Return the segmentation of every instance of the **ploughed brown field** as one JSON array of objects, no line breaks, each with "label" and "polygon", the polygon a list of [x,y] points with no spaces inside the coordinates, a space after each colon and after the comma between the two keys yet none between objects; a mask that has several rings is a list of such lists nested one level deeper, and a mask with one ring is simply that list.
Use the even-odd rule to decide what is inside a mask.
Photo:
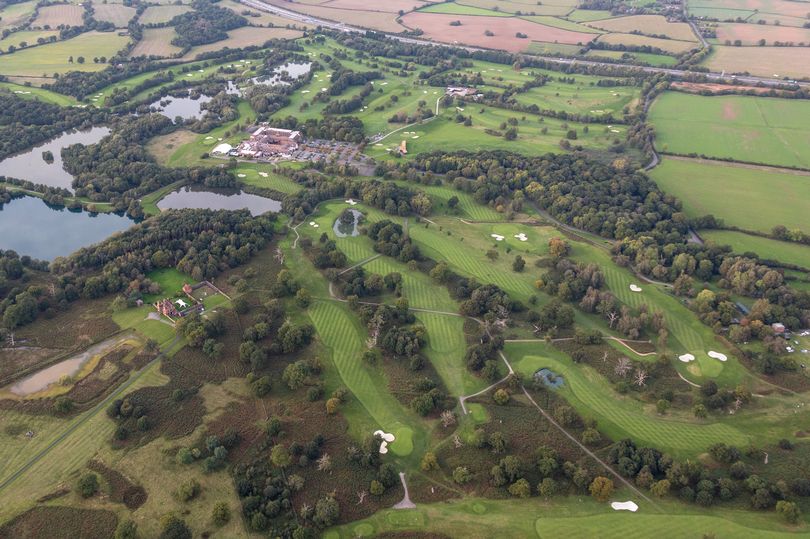
[{"label": "ploughed brown field", "polygon": [[[419,28],[424,32],[423,37],[443,42],[502,49],[512,52],[521,52],[526,50],[533,41],[572,44],[586,43],[594,38],[595,34],[576,32],[538,24],[510,17],[469,16],[417,12],[405,15],[402,19],[403,24],[412,29]],[[461,26],[450,26],[452,21],[461,21]],[[525,34],[526,38],[515,37],[518,32]],[[494,36],[484,35],[488,29]]]}]

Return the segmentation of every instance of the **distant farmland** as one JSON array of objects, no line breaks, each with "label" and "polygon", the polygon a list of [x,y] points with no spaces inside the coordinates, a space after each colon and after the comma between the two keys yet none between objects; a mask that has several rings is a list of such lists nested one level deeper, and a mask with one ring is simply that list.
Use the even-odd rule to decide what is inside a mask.
[{"label": "distant farmland", "polygon": [[683,155],[696,154],[716,158],[771,165],[805,168],[810,168],[810,124],[806,121],[810,116],[810,101],[744,96],[721,96],[711,97],[672,92],[666,92],[653,103],[648,116],[656,131],[656,145],[661,151]]}]

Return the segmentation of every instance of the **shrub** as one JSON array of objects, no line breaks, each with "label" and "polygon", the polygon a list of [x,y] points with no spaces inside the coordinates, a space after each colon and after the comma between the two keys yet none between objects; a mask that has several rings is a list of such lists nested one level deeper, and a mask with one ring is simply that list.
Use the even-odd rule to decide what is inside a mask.
[{"label": "shrub", "polygon": [[200,494],[201,488],[200,484],[194,478],[180,485],[175,492],[175,497],[182,502],[188,502],[195,498]]},{"label": "shrub", "polygon": [[78,489],[80,494],[83,498],[87,498],[91,497],[97,493],[99,486],[97,474],[91,473],[87,473],[80,478],[78,484]]},{"label": "shrub", "polygon": [[500,405],[504,405],[508,403],[510,399],[509,393],[505,389],[501,388],[497,390],[493,395],[493,399],[496,404]]},{"label": "shrub", "polygon": [[589,491],[592,497],[600,502],[606,502],[612,494],[614,489],[614,485],[611,479],[601,476],[597,476],[589,486]]},{"label": "shrub", "polygon": [[231,513],[230,508],[226,502],[218,502],[214,507],[212,511],[212,521],[215,525],[220,527],[224,525],[229,522],[231,517]]},{"label": "shrub", "polygon": [[457,466],[454,470],[452,474],[453,480],[458,484],[463,484],[467,483],[472,479],[472,475],[467,468],[462,466]]}]

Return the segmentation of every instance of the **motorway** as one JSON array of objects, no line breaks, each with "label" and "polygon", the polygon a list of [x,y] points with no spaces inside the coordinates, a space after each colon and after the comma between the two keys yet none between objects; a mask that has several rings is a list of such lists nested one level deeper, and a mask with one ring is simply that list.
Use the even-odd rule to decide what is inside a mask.
[{"label": "motorway", "polygon": [[[546,61],[563,65],[578,65],[600,67],[620,67],[637,70],[651,74],[667,74],[673,77],[682,78],[690,76],[704,76],[708,81],[729,83],[735,81],[749,85],[781,86],[791,84],[810,89],[810,82],[790,82],[780,79],[747,75],[728,76],[723,73],[709,72],[696,72],[678,69],[642,66],[628,64],[600,62],[566,58],[559,58],[539,56]],[[312,26],[318,26],[348,33],[365,33],[368,29],[350,26],[345,24],[318,18],[284,8],[269,4],[261,0],[239,0],[243,5],[278,15],[284,18]],[[437,46],[461,49],[473,52],[479,51],[486,52],[492,50],[483,48],[437,42],[376,31],[389,38],[405,43]]]}]

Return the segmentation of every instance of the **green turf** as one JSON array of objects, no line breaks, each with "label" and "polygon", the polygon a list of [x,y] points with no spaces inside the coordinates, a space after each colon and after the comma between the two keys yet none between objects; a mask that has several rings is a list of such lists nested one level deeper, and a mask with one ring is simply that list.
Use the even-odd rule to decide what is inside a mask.
[{"label": "green turf", "polygon": [[[232,170],[232,173],[236,175],[240,183],[247,185],[264,189],[271,189],[286,194],[292,194],[300,191],[302,187],[286,177],[274,171],[274,167],[271,165],[255,163],[240,163],[237,168]],[[237,176],[242,173],[244,177]]]},{"label": "green turf", "polygon": [[545,15],[537,15],[535,16],[522,16],[521,18],[538,24],[572,31],[576,32],[598,34],[606,33],[604,31],[580,24],[572,21],[557,17]]},{"label": "green turf", "polygon": [[599,57],[617,59],[624,59],[633,60],[649,64],[655,66],[662,66],[666,67],[673,66],[678,62],[677,57],[660,54],[647,53],[618,51],[596,50],[590,50],[585,56],[589,58],[594,57]]},{"label": "green turf", "polygon": [[26,99],[40,99],[46,102],[62,106],[71,106],[78,103],[73,97],[67,96],[39,88],[26,86],[8,82],[0,82],[0,88],[5,88],[19,96]]},{"label": "green turf", "polygon": [[161,291],[157,296],[145,296],[144,301],[155,301],[161,297],[172,296],[178,294],[182,294],[182,288],[184,284],[191,284],[195,281],[189,276],[182,273],[174,268],[165,268],[151,271],[147,276],[150,280],[160,285]]},{"label": "green turf", "polygon": [[750,230],[769,232],[775,225],[783,225],[791,229],[798,228],[810,234],[810,223],[808,219],[806,201],[810,199],[810,177],[779,171],[736,167],[722,164],[670,159],[665,158],[662,163],[650,172],[650,176],[658,183],[662,190],[679,198],[683,203],[685,213],[691,218],[711,214],[723,220],[726,224]]},{"label": "green turf", "polygon": [[683,155],[694,153],[711,157],[772,165],[810,168],[810,125],[806,120],[810,115],[810,101],[746,96],[705,96],[674,92],[666,92],[657,98],[650,109],[649,120],[656,130],[656,147],[663,151]]},{"label": "green turf", "polygon": [[156,215],[160,213],[160,209],[158,208],[157,203],[159,201],[168,194],[182,186],[184,182],[176,182],[155,191],[145,196],[141,200],[141,205],[145,214],[150,215]]},{"label": "green turf", "polygon": [[735,253],[741,253],[752,252],[764,258],[799,266],[810,269],[810,246],[789,242],[785,242],[763,237],[750,235],[740,232],[721,230],[704,230],[699,233],[704,240],[714,242],[718,244],[732,246]]},{"label": "green turf", "polygon": [[529,344],[507,344],[506,353],[515,369],[527,378],[541,368],[547,368],[564,377],[564,385],[557,391],[583,416],[596,418],[599,429],[615,440],[630,437],[638,444],[656,447],[675,455],[684,456],[689,455],[694,456],[705,451],[708,447],[719,440],[745,448],[752,440],[752,436],[737,428],[718,422],[695,423],[683,417],[658,416],[653,405],[643,405],[630,397],[621,396],[593,369],[584,365],[576,365],[568,358],[550,345],[540,342]]},{"label": "green turf", "polygon": [[[755,513],[725,508],[707,510],[675,503],[661,502],[665,509],[654,510],[641,500],[636,500],[641,507],[638,513],[612,511],[607,503],[601,504],[586,496],[555,498],[549,501],[533,498],[526,500],[515,499],[495,500],[471,497],[467,499],[436,503],[420,503],[403,518],[395,508],[381,511],[361,521],[344,524],[326,531],[324,539],[332,539],[404,534],[428,530],[451,537],[495,537],[552,539],[566,537],[615,537],[623,539],[638,539],[655,536],[664,538],[689,539],[714,536],[720,538],[742,537],[756,539],[786,538],[796,536],[794,530],[779,521],[776,516],[768,512]],[[615,497],[622,500],[633,499],[632,493],[618,492]]]},{"label": "green turf", "polygon": [[465,5],[451,2],[440,3],[432,4],[418,10],[419,12],[464,15],[502,17],[509,17],[513,14],[478,7]]},{"label": "green turf", "polygon": [[58,37],[59,32],[55,30],[28,30],[15,32],[0,40],[0,50],[7,52],[10,46],[13,46],[19,50],[23,48],[21,44],[26,43],[27,48],[36,45],[39,38],[47,39],[50,37],[54,36]]}]

